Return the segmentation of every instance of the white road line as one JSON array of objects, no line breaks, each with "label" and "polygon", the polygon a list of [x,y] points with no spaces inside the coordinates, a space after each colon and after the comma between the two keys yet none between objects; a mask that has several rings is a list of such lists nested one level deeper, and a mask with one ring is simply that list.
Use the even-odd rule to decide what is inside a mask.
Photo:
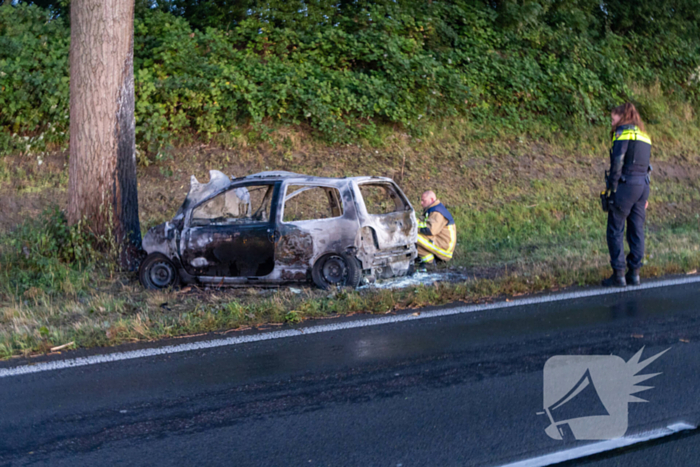
[{"label": "white road line", "polygon": [[424,319],[496,309],[555,302],[606,295],[619,294],[625,292],[696,283],[700,283],[700,276],[650,282],[631,288],[598,288],[589,290],[551,295],[546,295],[487,304],[463,306],[425,312],[418,315],[406,314],[386,316],[285,330],[205,341],[124,352],[118,352],[79,358],[54,361],[0,369],[0,378],[112,362],[227,346],[320,333]]},{"label": "white road line", "polygon": [[540,467],[553,465],[579,459],[625,447],[632,445],[646,442],[672,435],[679,432],[696,429],[696,426],[684,422],[680,422],[667,427],[638,434],[611,440],[604,441],[550,454],[505,465],[501,467]]}]

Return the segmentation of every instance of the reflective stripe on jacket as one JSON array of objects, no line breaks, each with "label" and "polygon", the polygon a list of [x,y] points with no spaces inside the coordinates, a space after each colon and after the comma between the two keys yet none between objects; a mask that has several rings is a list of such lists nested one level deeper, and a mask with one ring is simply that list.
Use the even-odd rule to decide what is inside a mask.
[{"label": "reflective stripe on jacket", "polygon": [[424,211],[424,221],[419,222],[419,245],[423,246],[444,260],[448,260],[452,258],[456,245],[456,226],[452,216],[442,203],[438,200]]},{"label": "reflective stripe on jacket", "polygon": [[608,189],[614,192],[622,178],[640,176],[645,176],[649,173],[650,164],[651,140],[648,134],[642,131],[636,125],[622,125],[617,128],[613,134],[612,143],[612,147],[610,151],[610,169],[608,179]]}]

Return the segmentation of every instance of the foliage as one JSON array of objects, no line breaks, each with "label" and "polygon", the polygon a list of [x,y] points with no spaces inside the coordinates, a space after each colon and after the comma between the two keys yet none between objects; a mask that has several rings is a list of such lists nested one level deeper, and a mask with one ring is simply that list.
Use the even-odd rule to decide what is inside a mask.
[{"label": "foliage", "polygon": [[69,47],[69,32],[62,18],[50,19],[50,13],[37,7],[3,5],[0,9],[0,149],[26,152],[43,148],[46,144],[66,142],[68,137],[69,73],[68,51]]},{"label": "foliage", "polygon": [[29,220],[19,226],[15,231],[0,238],[0,283],[3,284],[1,292],[16,294],[21,294],[31,289],[46,291],[75,292],[80,288],[88,287],[87,281],[91,269],[95,266],[100,256],[97,247],[98,239],[89,232],[81,222],[72,226],[68,226],[64,213],[54,207],[45,211],[38,219]]},{"label": "foliage", "polygon": [[[137,138],[143,148],[154,154],[173,139],[201,138],[206,140],[222,134],[237,136],[244,124],[262,133],[279,124],[305,125],[333,143],[375,135],[378,124],[400,124],[412,132],[419,132],[424,121],[458,115],[517,133],[528,132],[534,122],[555,131],[601,123],[610,107],[625,99],[638,99],[628,84],[649,85],[658,82],[663,90],[681,100],[697,102],[700,84],[691,78],[700,64],[700,35],[698,31],[699,0],[640,1],[630,8],[628,2],[588,0],[457,0],[449,2],[402,1],[284,0],[233,2],[226,0],[139,0],[135,25],[135,58]],[[66,1],[45,2],[48,9],[22,3],[0,7],[0,152],[41,150],[47,143],[65,144],[68,136],[68,69],[69,27],[65,13]]]}]

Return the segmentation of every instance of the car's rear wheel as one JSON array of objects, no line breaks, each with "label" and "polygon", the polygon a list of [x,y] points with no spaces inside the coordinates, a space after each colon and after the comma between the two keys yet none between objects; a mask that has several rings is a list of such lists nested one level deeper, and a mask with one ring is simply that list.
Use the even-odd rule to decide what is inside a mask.
[{"label": "car's rear wheel", "polygon": [[316,286],[322,289],[327,289],[333,286],[346,286],[356,288],[360,283],[362,276],[361,266],[356,258],[350,255],[344,254],[328,254],[316,261],[312,270],[312,278]]},{"label": "car's rear wheel", "polygon": [[145,288],[153,290],[163,289],[175,286],[179,284],[179,276],[175,265],[164,255],[160,253],[152,253],[145,258],[139,269],[139,277],[140,281]]}]

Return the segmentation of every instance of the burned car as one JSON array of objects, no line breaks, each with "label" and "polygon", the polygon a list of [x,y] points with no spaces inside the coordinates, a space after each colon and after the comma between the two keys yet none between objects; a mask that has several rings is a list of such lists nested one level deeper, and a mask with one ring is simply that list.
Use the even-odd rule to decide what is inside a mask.
[{"label": "burned car", "polygon": [[280,171],[266,172],[233,179],[218,171],[210,171],[210,181],[202,185],[193,175],[186,199],[172,220],[150,229],[143,239],[143,247],[147,254],[139,269],[140,281],[148,289],[166,288],[183,282],[217,286],[279,285],[311,281],[323,289],[333,285],[356,287],[362,282],[410,274],[416,257],[417,223],[412,206],[395,182],[388,178],[372,177],[322,178]]}]

